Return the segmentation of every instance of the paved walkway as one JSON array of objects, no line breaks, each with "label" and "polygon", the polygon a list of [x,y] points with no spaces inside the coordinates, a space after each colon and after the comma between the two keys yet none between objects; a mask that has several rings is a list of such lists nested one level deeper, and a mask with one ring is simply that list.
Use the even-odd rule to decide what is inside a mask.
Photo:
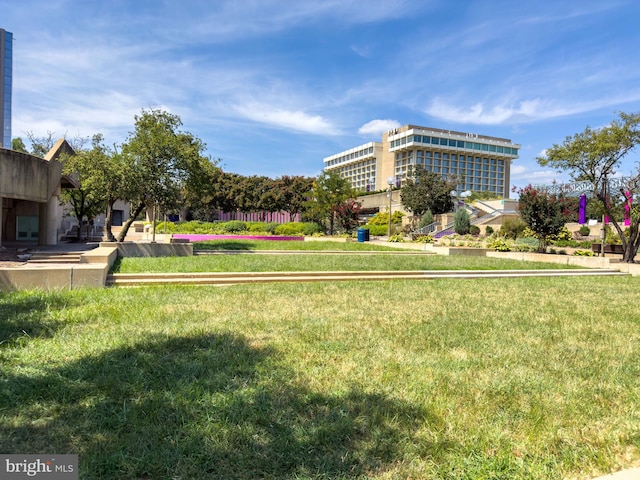
[{"label": "paved walkway", "polygon": [[596,478],[592,480],[640,480],[640,468],[633,468],[625,470]]}]

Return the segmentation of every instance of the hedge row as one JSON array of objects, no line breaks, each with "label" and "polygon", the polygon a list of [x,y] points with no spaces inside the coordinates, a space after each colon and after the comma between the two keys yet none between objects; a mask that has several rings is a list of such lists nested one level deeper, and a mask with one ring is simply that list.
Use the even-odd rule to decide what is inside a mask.
[{"label": "hedge row", "polygon": [[323,231],[320,226],[311,222],[291,222],[280,224],[272,222],[268,223],[264,222],[246,222],[234,220],[232,221],[211,223],[211,222],[192,221],[186,222],[159,222],[156,227],[156,232],[161,233],[208,234],[230,234],[228,233],[240,234],[244,233],[251,234],[294,235],[302,235],[309,236]]}]

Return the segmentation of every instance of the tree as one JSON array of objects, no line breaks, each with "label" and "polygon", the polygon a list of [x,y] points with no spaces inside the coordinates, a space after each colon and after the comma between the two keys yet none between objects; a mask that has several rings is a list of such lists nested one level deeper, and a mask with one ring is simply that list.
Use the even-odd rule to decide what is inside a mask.
[{"label": "tree", "polygon": [[311,190],[310,199],[306,202],[307,210],[313,218],[320,221],[329,220],[329,234],[333,236],[337,209],[347,200],[355,197],[356,193],[351,186],[349,180],[342,178],[338,172],[332,170],[328,171],[323,171],[316,180]]},{"label": "tree", "polygon": [[427,209],[425,213],[423,214],[421,220],[419,221],[418,228],[422,228],[426,227],[434,222],[433,215],[430,209]]},{"label": "tree", "polygon": [[15,151],[25,153],[29,153],[21,137],[17,137],[12,139],[12,144],[11,149]]},{"label": "tree", "polygon": [[545,253],[549,238],[554,236],[560,233],[571,215],[570,203],[564,194],[551,194],[545,190],[537,190],[529,184],[526,188],[518,190],[519,198],[519,212],[520,216],[524,222],[535,234],[538,241],[538,253]]},{"label": "tree", "polygon": [[444,213],[452,210],[453,204],[450,192],[457,187],[452,181],[447,181],[437,174],[427,170],[422,165],[418,165],[409,171],[409,175],[405,183],[401,189],[401,198],[403,206],[415,216],[422,216],[428,209],[435,215]]},{"label": "tree", "polygon": [[303,212],[305,208],[305,204],[309,198],[309,193],[313,186],[314,178],[299,176],[284,176],[275,180],[272,189],[275,196],[275,202],[277,206],[277,210],[282,210],[288,212],[292,217]]},{"label": "tree", "polygon": [[358,225],[359,221],[359,214],[361,210],[361,204],[352,199],[347,199],[335,209],[336,224],[347,233],[351,233]]},{"label": "tree", "polygon": [[[640,143],[640,113],[632,114],[620,113],[618,118],[614,120],[607,126],[597,129],[586,128],[583,132],[567,137],[561,145],[555,144],[546,151],[546,156],[538,158],[538,162],[544,166],[548,165],[563,171],[568,171],[574,181],[585,181],[591,184],[592,194],[602,205],[605,214],[609,216],[621,240],[624,252],[623,262],[632,263],[640,245],[640,211],[637,207],[640,193],[640,171],[636,170],[625,182],[618,182],[618,186],[615,190],[609,189],[609,181],[615,176],[623,158]],[[615,215],[615,211],[625,204],[631,212],[628,235],[625,235]]]},{"label": "tree", "polygon": [[125,223],[117,241],[123,241],[132,222],[147,207],[153,208],[153,219],[155,224],[158,211],[166,211],[177,208],[184,186],[196,180],[192,177],[200,172],[194,167],[207,160],[201,155],[206,145],[190,133],[179,131],[182,123],[178,116],[161,110],[151,109],[142,111],[141,115],[135,117],[135,128],[122,147],[122,154],[129,171],[128,186],[125,199],[131,202],[133,207],[129,218]]},{"label": "tree", "polygon": [[79,188],[62,190],[60,197],[62,201],[71,205],[73,214],[77,219],[79,224],[77,238],[78,242],[82,240],[82,224],[85,217],[89,222],[98,214],[104,212],[106,200],[102,167],[108,162],[108,154],[102,143],[102,137],[99,133],[93,137],[92,148],[76,150],[74,155],[64,155],[61,159],[64,163],[64,173],[74,176],[79,184]]},{"label": "tree", "polygon": [[462,235],[468,234],[471,226],[469,212],[464,208],[458,208],[454,216],[454,230],[457,234]]}]

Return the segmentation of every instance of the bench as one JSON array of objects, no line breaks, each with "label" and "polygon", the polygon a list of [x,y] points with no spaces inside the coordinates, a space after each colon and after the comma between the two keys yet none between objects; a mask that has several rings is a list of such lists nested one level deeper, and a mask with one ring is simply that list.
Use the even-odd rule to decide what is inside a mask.
[{"label": "bench", "polygon": [[[604,244],[604,253],[617,254],[624,254],[624,250],[622,244]],[[598,243],[593,243],[592,248],[593,252],[597,254],[601,253],[602,249],[602,244]]]}]

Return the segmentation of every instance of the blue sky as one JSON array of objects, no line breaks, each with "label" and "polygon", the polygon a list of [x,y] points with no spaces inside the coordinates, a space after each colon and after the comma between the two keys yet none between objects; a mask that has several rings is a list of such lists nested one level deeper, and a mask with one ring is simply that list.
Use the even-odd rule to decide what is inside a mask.
[{"label": "blue sky", "polygon": [[[512,184],[519,186],[566,178],[535,162],[543,150],[586,128],[606,125],[620,112],[640,112],[640,3],[635,0],[516,1],[510,0],[425,0],[421,1],[335,0],[110,0],[99,2],[81,0],[0,0],[0,27],[14,33],[13,135],[89,136],[102,132],[109,143],[122,143],[133,128],[134,116],[144,108],[161,108],[181,116],[185,129],[205,141],[208,155],[221,159],[224,170],[245,175],[317,175],[323,167],[322,158],[379,138],[382,131],[405,123],[509,138],[523,146],[512,167]],[[638,152],[628,158],[622,173],[628,173],[640,159]]]}]

